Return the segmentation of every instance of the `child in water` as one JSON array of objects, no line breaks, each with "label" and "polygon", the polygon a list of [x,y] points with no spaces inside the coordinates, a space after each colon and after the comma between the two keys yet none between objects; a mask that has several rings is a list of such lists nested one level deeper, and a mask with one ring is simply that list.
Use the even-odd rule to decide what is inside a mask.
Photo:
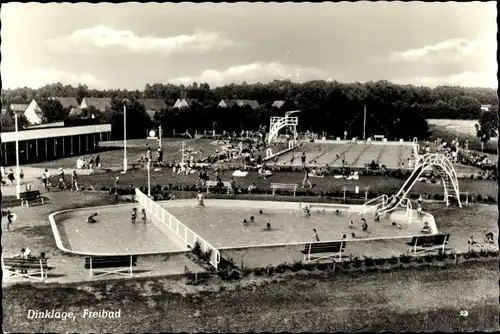
[{"label": "child in water", "polygon": [[96,223],[96,219],[94,218],[98,215],[97,211],[96,213],[91,214],[93,215],[88,216],[87,221],[87,223]]},{"label": "child in water", "polygon": [[309,206],[306,206],[304,209],[304,215],[306,216],[310,216],[310,210]]},{"label": "child in water", "polygon": [[204,197],[202,193],[201,194],[201,190],[199,190],[196,198],[198,202],[197,206],[204,206]]},{"label": "child in water", "polygon": [[133,210],[131,216],[131,221],[134,225],[136,223],[137,213],[137,208],[133,208]]}]

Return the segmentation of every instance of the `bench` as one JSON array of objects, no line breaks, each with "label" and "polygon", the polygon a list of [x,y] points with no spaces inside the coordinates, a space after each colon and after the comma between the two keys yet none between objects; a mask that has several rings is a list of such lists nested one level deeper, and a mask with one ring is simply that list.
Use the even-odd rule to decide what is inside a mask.
[{"label": "bench", "polygon": [[[215,188],[217,187],[217,181],[207,181],[206,183],[207,191],[207,195],[209,192],[210,187]],[[223,188],[227,188],[227,192],[229,195],[230,191],[231,185],[229,181],[224,181],[222,182]]]},{"label": "bench", "polygon": [[44,281],[47,277],[47,272],[54,268],[47,265],[47,259],[31,258],[24,259],[20,258],[2,258],[2,267],[4,275],[4,279],[7,280],[16,277],[25,277],[31,279]]},{"label": "bench", "polygon": [[381,169],[381,167],[378,163],[374,164],[368,163],[366,164],[365,165],[365,170],[368,171],[377,171]]},{"label": "bench", "polygon": [[275,183],[271,183],[272,195],[273,196],[275,195],[275,191],[278,189],[279,190],[293,190],[293,196],[295,197],[296,195],[296,191],[298,187],[298,185],[296,184],[291,184]]},{"label": "bench", "polygon": [[311,262],[311,254],[317,254],[330,253],[330,255],[320,257],[315,259],[316,260],[324,259],[325,258],[334,257],[338,256],[340,261],[342,257],[342,253],[345,249],[346,243],[345,241],[338,241],[334,242],[318,242],[306,244],[304,250],[301,251],[302,254],[304,254],[304,262]]},{"label": "bench", "polygon": [[[85,269],[89,269],[89,276],[102,276],[112,274],[116,274],[128,276],[133,276],[132,266],[133,267],[137,265],[137,255],[127,255],[123,256],[103,256],[89,257],[85,258]],[[115,269],[113,270],[105,270],[95,271],[95,269]]]},{"label": "bench", "polygon": [[411,241],[406,244],[410,246],[409,253],[413,253],[416,254],[421,252],[425,252],[437,250],[441,250],[445,253],[445,248],[450,238],[450,234],[434,234],[436,235],[418,236],[414,236]]},{"label": "bench", "polygon": [[41,195],[39,190],[32,190],[30,191],[21,192],[20,195],[21,205],[22,207],[24,202],[25,203],[28,208],[30,200],[31,201],[41,201],[42,204],[44,204],[44,200],[42,196]]}]

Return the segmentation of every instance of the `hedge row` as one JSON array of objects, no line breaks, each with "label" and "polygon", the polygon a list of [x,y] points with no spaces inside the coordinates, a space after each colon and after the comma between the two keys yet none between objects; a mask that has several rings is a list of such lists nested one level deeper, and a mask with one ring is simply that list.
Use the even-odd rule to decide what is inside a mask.
[{"label": "hedge row", "polygon": [[[167,198],[171,191],[178,191],[197,192],[200,188],[196,185],[171,185],[162,187],[158,185],[152,188],[151,193],[155,200],[160,200],[163,198]],[[303,197],[312,197],[330,200],[337,202],[339,201],[344,202],[343,197],[343,192],[340,190],[325,191],[327,192],[319,191],[297,189],[296,196]],[[491,204],[497,203],[497,198],[488,195],[474,194],[469,194],[469,201],[472,202]],[[361,190],[360,194],[347,193],[345,204],[362,204],[365,200],[365,195]],[[251,194],[268,195],[272,194],[272,189],[259,188],[252,190]],[[131,187],[126,189],[117,189],[117,195],[131,195],[135,194],[135,190]],[[427,194],[427,199],[440,201],[444,201],[444,194]],[[373,199],[383,195],[382,193],[372,192],[367,192],[367,199]],[[248,189],[239,187],[235,190],[236,194],[249,194]],[[114,193],[116,189],[112,188],[102,187],[101,191]],[[277,194],[288,194],[293,195],[293,192],[285,191],[276,191]],[[409,198],[415,200],[420,196],[416,194],[409,194]],[[138,187],[143,193],[147,193],[147,187]],[[219,194],[224,198],[229,197],[225,192]],[[385,194],[389,196],[394,194]],[[230,196],[232,198],[235,196]]]},{"label": "hedge row", "polygon": [[338,261],[309,263],[305,263],[301,261],[295,261],[291,263],[284,263],[274,266],[261,267],[252,269],[245,267],[238,267],[232,259],[222,260],[218,270],[201,274],[200,279],[211,277],[210,276],[216,274],[223,280],[230,280],[239,279],[252,274],[256,276],[271,276],[288,272],[298,272],[303,270],[310,272],[315,271],[331,273],[354,272],[367,272],[381,270],[387,271],[412,266],[418,267],[435,265],[436,266],[443,266],[468,262],[480,259],[498,258],[500,252],[496,251],[485,251],[475,252],[471,251],[466,253],[450,253],[446,254],[441,252],[437,254],[420,256],[414,256],[406,254],[402,254],[398,257],[394,256],[390,258],[353,257],[346,261]]}]

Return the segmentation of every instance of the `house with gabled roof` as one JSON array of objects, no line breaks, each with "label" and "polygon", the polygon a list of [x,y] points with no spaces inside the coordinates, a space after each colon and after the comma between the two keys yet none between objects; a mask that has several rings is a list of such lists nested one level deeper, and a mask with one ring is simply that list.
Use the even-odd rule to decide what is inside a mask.
[{"label": "house with gabled roof", "polygon": [[285,103],[285,101],[281,100],[277,100],[273,102],[272,107],[281,108]]},{"label": "house with gabled roof", "polygon": [[80,107],[75,97],[52,97],[48,99],[50,99],[59,101],[64,109],[68,109]]},{"label": "house with gabled roof", "polygon": [[81,109],[85,109],[91,106],[92,106],[101,112],[105,112],[107,109],[111,107],[111,103],[112,99],[110,98],[83,98],[81,103],[80,106]]},{"label": "house with gabled roof", "polygon": [[185,99],[177,99],[173,107],[174,108],[178,109],[187,108],[193,105],[197,100],[195,99],[189,99],[183,98]]},{"label": "house with gabled roof", "polygon": [[85,114],[83,110],[79,107],[74,107],[70,109],[69,117],[74,118],[80,118],[84,116]]},{"label": "house with gabled roof", "polygon": [[11,104],[10,107],[11,111],[19,113],[25,116],[29,124],[40,124],[42,120],[39,114],[41,113],[41,109],[38,105],[36,101],[34,99],[28,104]]},{"label": "house with gabled roof", "polygon": [[0,118],[0,122],[2,126],[3,127],[7,127],[13,125],[14,121],[12,116],[8,110],[6,109],[8,108],[3,108],[1,109]]},{"label": "house with gabled roof", "polygon": [[259,101],[253,100],[236,100],[237,105],[241,107],[248,106],[249,106],[254,110],[259,108],[260,106],[258,102]]},{"label": "house with gabled roof", "polygon": [[236,100],[227,100],[223,99],[218,105],[218,107],[223,108],[230,108],[236,105]]},{"label": "house with gabled roof", "polygon": [[167,105],[164,99],[138,99],[137,102],[145,107],[145,111],[152,120],[156,115],[156,114],[163,110],[167,109]]}]

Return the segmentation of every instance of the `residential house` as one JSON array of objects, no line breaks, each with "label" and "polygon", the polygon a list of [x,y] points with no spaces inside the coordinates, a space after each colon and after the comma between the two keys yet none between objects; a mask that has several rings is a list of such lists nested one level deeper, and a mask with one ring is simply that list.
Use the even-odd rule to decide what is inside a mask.
[{"label": "residential house", "polygon": [[222,100],[218,105],[218,107],[225,108],[230,108],[236,105],[240,107],[249,106],[254,110],[259,108],[259,103],[255,100]]},{"label": "residential house", "polygon": [[[70,111],[69,116],[71,118],[80,118],[84,116],[85,116],[86,113],[79,107],[72,107]],[[92,116],[94,116],[93,114]]]},{"label": "residential house", "polygon": [[33,99],[28,105],[24,104],[11,104],[10,109],[14,112],[20,113],[25,116],[29,124],[39,124],[43,121],[42,120],[39,114],[41,110],[36,101]]},{"label": "residential house", "polygon": [[79,107],[79,105],[75,97],[52,97],[48,99],[59,101],[64,109],[72,110],[70,109],[75,108]]},{"label": "residential house", "polygon": [[164,99],[138,99],[137,102],[145,107],[146,112],[150,118],[150,119],[154,119],[157,113],[167,108],[167,105]]},{"label": "residential house", "polygon": [[254,110],[259,108],[260,106],[258,102],[259,101],[253,100],[236,100],[236,104],[241,107],[248,106],[249,106]]},{"label": "residential house", "polygon": [[0,120],[2,127],[7,127],[12,126],[14,122],[13,118],[10,113],[6,108],[2,108],[4,109],[1,109]]},{"label": "residential house", "polygon": [[225,100],[223,99],[218,105],[218,107],[223,108],[230,108],[237,104],[235,100]]},{"label": "residential house", "polygon": [[273,102],[272,107],[281,108],[285,103],[285,101],[281,100],[277,100]]},{"label": "residential house", "polygon": [[194,99],[189,99],[183,98],[185,99],[177,99],[177,100],[174,105],[173,108],[181,109],[183,108],[187,108],[191,106],[192,106],[193,103],[197,101]]},{"label": "residential house", "polygon": [[101,112],[105,112],[107,108],[111,108],[111,98],[83,98],[82,103],[81,101],[80,107],[81,109],[85,109],[91,106],[92,106]]}]

